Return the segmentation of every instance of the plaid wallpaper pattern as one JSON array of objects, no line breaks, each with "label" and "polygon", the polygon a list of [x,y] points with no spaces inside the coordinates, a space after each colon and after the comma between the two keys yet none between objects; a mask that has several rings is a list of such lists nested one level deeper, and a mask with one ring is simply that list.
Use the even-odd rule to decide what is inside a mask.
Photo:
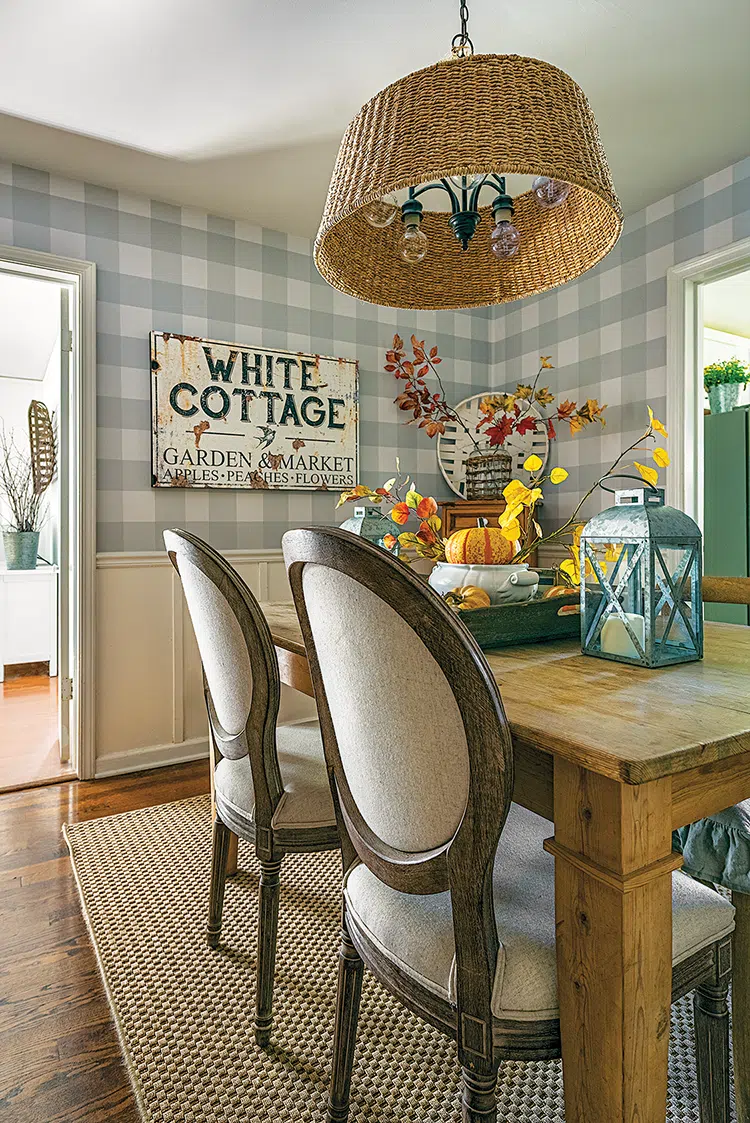
[{"label": "plaid wallpaper pattern", "polygon": [[[592,396],[608,404],[606,429],[596,425],[572,439],[563,425],[549,462],[566,468],[570,477],[559,488],[549,488],[544,517],[548,529],[567,517],[581,494],[643,430],[648,421],[646,403],[664,420],[666,409],[666,274],[670,267],[750,236],[750,157],[646,208],[626,220],[624,233],[612,252],[596,267],[579,280],[535,298],[497,308],[490,326],[492,383],[499,388],[512,388],[518,381],[531,382],[536,374],[540,354],[551,355],[555,368],[544,381],[562,397],[580,401]],[[582,513],[587,516],[609,501],[601,492]]]},{"label": "plaid wallpaper pattern", "polygon": [[410,427],[393,404],[396,381],[382,371],[383,352],[397,329],[407,340],[414,330],[440,345],[449,396],[457,401],[489,385],[489,309],[466,312],[400,312],[361,303],[332,289],[318,276],[307,240],[18,166],[0,162],[0,243],[96,262],[98,268],[97,335],[98,366],[97,550],[123,552],[162,549],[162,529],[184,525],[219,548],[278,548],[285,529],[309,523],[340,523],[345,515],[335,511],[336,493],[152,490],[150,486],[150,425],[149,332],[153,329],[359,360],[360,387],[360,463],[362,479],[375,485],[393,473],[396,455],[423,491],[445,498],[450,493],[438,473],[433,443]]},{"label": "plaid wallpaper pattern", "polygon": [[117,552],[162,549],[161,530],[180,524],[209,539],[218,548],[277,548],[284,530],[309,522],[338,523],[334,494],[323,493],[151,490],[148,334],[153,329],[358,359],[360,374],[360,459],[362,479],[374,484],[392,472],[396,455],[426,493],[449,497],[436,465],[434,445],[404,422],[392,402],[396,384],[382,372],[382,354],[396,329],[407,338],[414,331],[437,342],[446,361],[441,370],[451,400],[533,379],[540,353],[551,354],[556,367],[548,379],[553,390],[569,398],[597,397],[608,404],[606,430],[596,428],[574,439],[562,434],[551,456],[571,473],[566,483],[549,498],[544,521],[549,527],[572,506],[581,489],[643,428],[647,401],[663,418],[666,392],[666,273],[670,266],[750,235],[750,157],[629,217],[621,241],[602,263],[579,280],[550,293],[515,304],[465,312],[401,312],[361,303],[330,288],[316,273],[310,241],[0,161],[0,243],[94,261],[98,267],[98,550]]}]

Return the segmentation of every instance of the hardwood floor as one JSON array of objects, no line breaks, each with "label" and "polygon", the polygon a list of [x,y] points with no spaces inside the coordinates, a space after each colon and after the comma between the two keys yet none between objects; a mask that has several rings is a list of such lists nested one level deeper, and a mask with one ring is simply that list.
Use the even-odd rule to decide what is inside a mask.
[{"label": "hardwood floor", "polygon": [[60,826],[66,822],[75,822],[188,797],[209,791],[208,763],[204,761],[101,781],[71,782],[0,795],[0,1123],[138,1123],[139,1118],[80,907]]},{"label": "hardwood floor", "polygon": [[40,674],[7,677],[0,685],[0,792],[32,784],[45,783],[73,775],[72,770],[60,763],[58,732],[58,679]]}]

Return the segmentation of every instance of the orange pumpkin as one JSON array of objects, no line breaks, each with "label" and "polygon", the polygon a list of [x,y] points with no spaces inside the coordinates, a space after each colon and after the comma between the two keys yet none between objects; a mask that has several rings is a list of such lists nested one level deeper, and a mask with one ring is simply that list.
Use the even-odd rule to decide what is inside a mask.
[{"label": "orange pumpkin", "polygon": [[462,611],[490,607],[491,601],[489,594],[483,589],[476,586],[469,585],[456,588],[450,591],[445,598],[452,608]]},{"label": "orange pumpkin", "polygon": [[500,527],[473,527],[454,532],[447,541],[445,549],[446,561],[453,564],[508,564],[511,560],[513,553],[512,545],[503,535]]}]

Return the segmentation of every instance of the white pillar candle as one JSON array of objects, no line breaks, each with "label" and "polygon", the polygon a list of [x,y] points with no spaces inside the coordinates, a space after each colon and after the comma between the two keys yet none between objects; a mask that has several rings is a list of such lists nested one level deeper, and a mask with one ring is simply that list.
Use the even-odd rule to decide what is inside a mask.
[{"label": "white pillar candle", "polygon": [[[641,658],[622,620],[616,616],[610,616],[604,624],[601,633],[601,651],[608,654],[634,659]],[[643,648],[645,640],[645,621],[642,615],[631,613],[625,613],[629,625]]]}]

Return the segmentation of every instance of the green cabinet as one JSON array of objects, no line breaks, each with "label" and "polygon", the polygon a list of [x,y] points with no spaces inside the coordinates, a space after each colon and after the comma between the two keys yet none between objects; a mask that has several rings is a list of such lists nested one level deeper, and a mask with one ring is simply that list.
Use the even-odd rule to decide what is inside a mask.
[{"label": "green cabinet", "polygon": [[[713,576],[750,576],[750,409],[743,407],[727,413],[706,415],[704,421],[704,573]],[[750,624],[748,605],[705,605],[705,620]]]}]

